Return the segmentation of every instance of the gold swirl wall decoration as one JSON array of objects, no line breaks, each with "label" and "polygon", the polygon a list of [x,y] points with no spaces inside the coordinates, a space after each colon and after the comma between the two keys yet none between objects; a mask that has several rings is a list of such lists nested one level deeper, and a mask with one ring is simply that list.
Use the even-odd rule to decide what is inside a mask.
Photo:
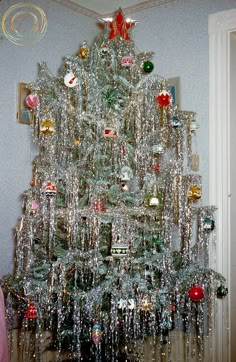
[{"label": "gold swirl wall decoration", "polygon": [[47,29],[47,18],[45,12],[38,6],[34,4],[30,3],[17,3],[6,10],[2,18],[2,29],[3,33],[8,40],[13,43],[20,46],[31,46],[37,43],[45,36]]}]

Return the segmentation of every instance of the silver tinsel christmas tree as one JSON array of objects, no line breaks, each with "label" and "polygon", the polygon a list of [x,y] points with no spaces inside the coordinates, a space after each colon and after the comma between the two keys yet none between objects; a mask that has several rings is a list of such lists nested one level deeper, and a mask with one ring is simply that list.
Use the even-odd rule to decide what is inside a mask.
[{"label": "silver tinsel christmas tree", "polygon": [[[90,47],[84,41],[76,56],[67,56],[56,77],[51,74],[44,63],[40,65],[38,80],[28,85],[31,93],[25,101],[32,114],[33,139],[39,144],[39,153],[34,161],[31,187],[23,194],[23,215],[16,231],[16,266],[14,276],[8,276],[1,282],[6,293],[9,325],[18,330],[18,337],[12,333],[12,341],[20,340],[22,362],[42,361],[45,347],[56,350],[56,361],[94,361],[99,362],[126,361],[163,361],[163,355],[172,362],[172,334],[178,331],[185,342],[187,359],[192,354],[191,340],[199,361],[204,359],[205,337],[212,334],[216,298],[227,295],[224,278],[209,268],[209,243],[215,241],[215,207],[203,206],[201,178],[192,162],[192,142],[196,135],[197,124],[195,112],[182,111],[173,103],[168,81],[153,74],[152,52],[137,53],[129,31],[136,22],[126,19],[120,9],[113,19],[104,19],[104,30]],[[150,349],[149,358],[145,354],[145,346],[148,342]],[[10,323],[17,310],[17,317]]]}]

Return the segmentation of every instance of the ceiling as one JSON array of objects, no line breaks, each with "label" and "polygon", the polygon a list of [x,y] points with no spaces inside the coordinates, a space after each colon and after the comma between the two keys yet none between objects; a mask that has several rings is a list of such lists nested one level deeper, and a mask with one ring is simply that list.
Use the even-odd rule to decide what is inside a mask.
[{"label": "ceiling", "polygon": [[126,15],[140,11],[150,7],[159,6],[176,0],[52,0],[54,1],[83,14],[95,18],[111,16],[120,8],[124,11]]}]

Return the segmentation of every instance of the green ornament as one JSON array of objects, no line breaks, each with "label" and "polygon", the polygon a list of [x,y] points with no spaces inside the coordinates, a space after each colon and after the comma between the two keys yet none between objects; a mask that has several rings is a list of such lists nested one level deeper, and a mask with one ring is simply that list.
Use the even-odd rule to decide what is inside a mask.
[{"label": "green ornament", "polygon": [[222,285],[220,285],[217,290],[217,297],[220,298],[225,297],[228,293],[228,289]]},{"label": "green ornament", "polygon": [[154,64],[150,61],[145,61],[143,64],[143,68],[144,72],[149,73],[151,73],[152,72],[154,68]]},{"label": "green ornament", "polygon": [[117,92],[113,89],[109,89],[104,93],[103,94],[103,98],[106,103],[108,106],[109,107],[113,107],[117,102]]}]

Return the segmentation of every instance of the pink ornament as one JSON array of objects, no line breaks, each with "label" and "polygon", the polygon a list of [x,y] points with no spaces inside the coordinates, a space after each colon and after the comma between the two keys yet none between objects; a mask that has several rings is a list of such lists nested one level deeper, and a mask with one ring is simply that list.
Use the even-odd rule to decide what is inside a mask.
[{"label": "pink ornament", "polygon": [[165,90],[163,90],[158,94],[157,98],[157,102],[160,106],[165,107],[169,106],[171,103],[172,99],[170,93]]},{"label": "pink ornament", "polygon": [[39,102],[39,99],[37,95],[35,94],[31,94],[27,96],[25,100],[25,102],[27,106],[27,107],[32,108],[38,107],[37,106]]},{"label": "pink ornament", "polygon": [[126,56],[124,57],[123,57],[121,61],[121,65],[123,68],[127,68],[131,67],[134,63],[134,61],[132,57],[130,56]]},{"label": "pink ornament", "polygon": [[38,209],[39,209],[39,202],[34,200],[31,202],[31,210],[34,211]]},{"label": "pink ornament", "polygon": [[103,201],[99,201],[97,200],[93,203],[93,207],[95,211],[99,211],[104,212],[106,211],[105,204],[105,202]]}]

